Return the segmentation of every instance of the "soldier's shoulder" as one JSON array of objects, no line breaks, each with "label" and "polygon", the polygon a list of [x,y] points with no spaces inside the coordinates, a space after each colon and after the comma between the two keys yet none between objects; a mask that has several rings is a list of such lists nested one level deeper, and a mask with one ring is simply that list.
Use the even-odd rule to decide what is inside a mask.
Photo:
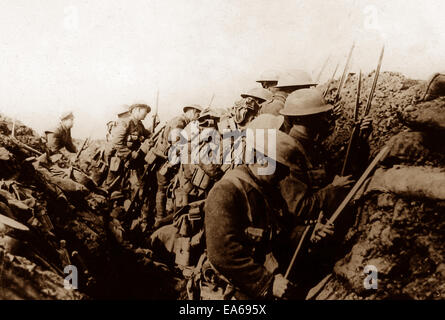
[{"label": "soldier's shoulder", "polygon": [[50,129],[45,130],[45,134],[56,134],[62,131],[62,129],[60,125],[56,126],[55,126],[48,128]]},{"label": "soldier's shoulder", "polygon": [[128,128],[126,127],[130,126],[131,119],[129,118],[121,118],[116,121],[116,126],[119,127],[123,127]]},{"label": "soldier's shoulder", "polygon": [[173,118],[169,121],[167,125],[169,128],[173,129],[177,128],[184,129],[188,123],[183,115],[180,115]]},{"label": "soldier's shoulder", "polygon": [[205,206],[210,209],[213,208],[219,208],[225,204],[229,204],[230,202],[234,202],[234,199],[237,199],[239,192],[238,188],[229,180],[223,178],[217,182],[215,184],[210,191],[205,203]]}]

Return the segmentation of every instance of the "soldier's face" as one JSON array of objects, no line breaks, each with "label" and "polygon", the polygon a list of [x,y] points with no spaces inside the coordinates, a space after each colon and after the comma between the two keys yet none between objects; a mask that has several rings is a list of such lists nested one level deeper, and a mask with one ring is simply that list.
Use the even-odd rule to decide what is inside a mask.
[{"label": "soldier's face", "polygon": [[71,129],[72,128],[74,123],[74,119],[72,118],[67,119],[63,120],[63,124],[67,129]]},{"label": "soldier's face", "polygon": [[184,114],[186,114],[188,118],[192,121],[198,119],[199,115],[199,111],[195,109],[190,109]]},{"label": "soldier's face", "polygon": [[261,84],[264,89],[268,89],[276,85],[277,85],[277,81],[265,81],[261,82]]},{"label": "soldier's face", "polygon": [[136,114],[136,118],[141,121],[144,120],[148,113],[148,110],[145,108],[136,108],[138,109]]},{"label": "soldier's face", "polygon": [[319,137],[323,139],[327,137],[326,132],[330,130],[330,125],[328,121],[325,112],[320,114],[312,115],[308,116],[294,117],[291,118],[292,124],[294,126],[299,126],[304,128],[305,133],[312,139]]}]

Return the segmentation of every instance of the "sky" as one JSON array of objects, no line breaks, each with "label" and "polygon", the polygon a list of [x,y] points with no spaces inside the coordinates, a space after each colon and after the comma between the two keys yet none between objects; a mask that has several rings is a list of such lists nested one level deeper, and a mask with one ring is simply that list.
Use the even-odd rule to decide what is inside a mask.
[{"label": "sky", "polygon": [[351,64],[352,71],[360,69],[367,73],[375,68],[381,47],[385,44],[385,54],[381,71],[397,71],[416,79],[426,79],[435,72],[445,71],[445,18],[445,1],[372,0],[254,0],[131,0],[1,0],[0,23],[0,113],[13,117],[32,127],[39,133],[56,124],[61,113],[71,109],[76,117],[72,135],[76,138],[104,138],[105,124],[116,117],[116,113],[124,105],[140,102],[155,106],[159,90],[159,115],[162,122],[180,113],[184,105],[197,103],[207,107],[214,94],[213,107],[230,107],[242,92],[257,86],[255,81],[264,70],[275,69],[282,71],[302,68],[316,79],[324,62],[330,58],[320,80],[326,82],[339,62],[339,77],[352,43],[356,43]]}]

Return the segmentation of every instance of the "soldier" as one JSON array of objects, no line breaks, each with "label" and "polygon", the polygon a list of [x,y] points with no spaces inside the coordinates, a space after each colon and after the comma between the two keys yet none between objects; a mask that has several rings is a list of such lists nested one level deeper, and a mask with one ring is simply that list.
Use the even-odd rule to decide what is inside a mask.
[{"label": "soldier", "polygon": [[[110,159],[109,164],[109,170],[107,178],[105,182],[105,186],[109,191],[119,184],[124,182],[123,176],[124,172],[124,168],[129,166],[130,162],[138,159],[139,155],[139,150],[141,143],[150,137],[150,133],[144,126],[142,122],[151,110],[150,106],[143,104],[134,104],[129,107],[128,112],[131,114],[127,117],[119,119],[117,125],[112,131],[112,135],[110,143],[109,154]],[[133,189],[137,187],[137,182],[133,179]]]},{"label": "soldier", "polygon": [[243,128],[257,115],[262,103],[268,101],[272,98],[272,94],[268,90],[261,88],[254,88],[244,93],[241,94],[242,100],[236,102],[233,111],[233,117],[239,128]]},{"label": "soldier", "polygon": [[157,179],[158,187],[156,195],[156,215],[154,228],[159,227],[163,218],[166,216],[166,191],[171,179],[175,176],[177,169],[168,161],[169,149],[178,140],[172,141],[172,140],[180,137],[173,137],[173,130],[181,130],[185,128],[188,123],[197,119],[202,109],[202,107],[198,105],[191,105],[183,107],[183,114],[174,118],[167,123],[163,132],[159,138],[154,148],[154,151],[157,156],[165,160],[161,168],[157,172]]},{"label": "soldier", "polygon": [[129,111],[129,107],[125,105],[124,105],[117,115],[117,120],[112,120],[107,123],[107,127],[106,140],[108,142],[110,142],[112,138],[112,132],[115,127],[117,127],[119,120],[125,118],[129,117],[131,113]]},{"label": "soldier", "polygon": [[279,73],[277,71],[273,70],[266,70],[268,71],[264,71],[256,82],[260,83],[262,87],[262,88],[270,90],[272,88],[277,85],[279,77]]},{"label": "soldier", "polygon": [[260,113],[268,113],[276,115],[279,115],[279,111],[284,107],[285,100],[290,93],[300,89],[309,88],[316,85],[312,80],[310,76],[305,72],[300,70],[296,70],[291,73],[287,73],[280,76],[278,83],[274,88],[275,92],[273,92],[273,96],[271,100],[263,104]]},{"label": "soldier", "polygon": [[[326,153],[322,144],[327,137],[332,133],[335,125],[333,121],[332,111],[333,107],[326,103],[321,93],[318,89],[302,89],[291,94],[286,100],[285,107],[280,112],[285,118],[285,122],[284,131],[297,140],[302,145],[304,153],[312,164],[312,167],[321,164],[320,161]],[[355,173],[362,173],[361,169],[367,165],[367,160],[369,156],[369,145],[367,140],[372,130],[372,118],[369,114],[361,123],[360,129],[361,133],[357,151],[354,158]],[[323,159],[325,162],[329,159]]]},{"label": "soldier", "polygon": [[46,143],[49,156],[59,152],[64,147],[68,152],[75,153],[78,151],[72,140],[71,134],[71,130],[73,126],[74,122],[74,116],[72,112],[65,112],[60,118],[60,123],[55,129],[51,130],[45,131],[46,139]]},{"label": "soldier", "polygon": [[[222,179],[212,188],[205,204],[205,230],[208,260],[203,265],[204,274],[213,273],[218,280],[214,283],[224,283],[226,287],[224,297],[229,299],[234,295],[237,299],[286,298],[292,297],[295,287],[280,273],[280,269],[273,256],[274,246],[278,232],[281,227],[278,209],[285,210],[286,206],[276,186],[283,179],[289,174],[289,169],[299,169],[296,164],[300,154],[299,147],[293,138],[275,128],[276,144],[264,142],[265,149],[263,153],[267,161],[239,166],[233,170],[228,171]],[[266,175],[259,170],[264,170],[272,163],[276,164],[275,170]],[[318,212],[308,210],[303,218],[313,220]],[[256,119],[252,124],[252,128],[262,128],[256,124]],[[326,235],[327,229],[322,227],[324,234],[320,233],[320,236]]]},{"label": "soldier", "polygon": [[106,136],[106,143],[92,156],[91,166],[89,170],[92,174],[92,177],[96,184],[101,185],[106,177],[108,173],[108,167],[112,152],[114,152],[114,146],[112,143],[112,135],[113,131],[118,125],[119,121],[130,116],[129,107],[125,105],[121,107],[121,109],[117,115],[117,119],[108,121],[106,125],[107,129]]},{"label": "soldier", "polygon": [[[190,162],[185,163],[181,163],[180,169],[177,176],[179,184],[177,189],[175,190],[176,208],[184,206],[190,202],[199,200],[205,197],[213,184],[213,182],[217,180],[222,176],[221,165],[221,159],[219,158],[214,161],[209,163],[202,161],[203,157],[212,152],[215,147],[221,148],[217,141],[213,141],[213,138],[217,139],[221,142],[220,134],[217,130],[217,123],[222,114],[219,110],[206,109],[201,112],[197,122],[189,123],[185,129],[187,133],[187,138],[190,145],[189,152]],[[196,146],[196,150],[192,150],[191,145]],[[191,127],[193,125],[197,126],[193,131]],[[201,136],[205,132],[210,135]],[[206,139],[211,136],[210,143]],[[216,133],[218,137],[212,137]]]},{"label": "soldier", "polygon": [[[288,133],[299,146],[300,156],[297,160],[297,166],[290,171],[290,175],[280,182],[281,193],[287,204],[288,210],[297,216],[305,217],[310,212],[323,212],[327,219],[344,196],[354,181],[351,176],[335,176],[332,182],[327,185],[328,177],[325,166],[321,161],[323,156],[323,148],[321,144],[329,133],[330,119],[333,106],[325,102],[320,91],[314,88],[295,91],[288,96],[284,107],[280,112],[291,126]],[[360,124],[363,131],[363,140],[369,134],[370,124],[370,117]],[[319,263],[307,262],[305,267],[315,275]],[[310,275],[304,279],[300,279],[299,286],[312,286]],[[360,162],[366,166],[369,153],[363,152]],[[333,233],[333,225],[325,231],[331,234]],[[339,222],[340,227],[344,229],[347,223]],[[323,255],[324,262],[329,260],[328,255]],[[314,223],[317,219],[310,221],[311,219],[304,223]],[[341,234],[338,225],[336,233]],[[296,238],[302,234],[295,233]],[[330,250],[330,254],[334,254],[334,250]],[[362,145],[367,145],[365,140]]]}]

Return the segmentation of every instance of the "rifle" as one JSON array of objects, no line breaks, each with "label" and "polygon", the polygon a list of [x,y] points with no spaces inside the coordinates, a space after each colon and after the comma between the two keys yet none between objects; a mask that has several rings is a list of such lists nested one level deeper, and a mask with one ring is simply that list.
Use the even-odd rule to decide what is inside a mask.
[{"label": "rifle", "polygon": [[374,78],[371,90],[368,98],[367,105],[365,111],[365,116],[368,115],[370,110],[371,106],[372,99],[374,94],[377,82],[381,67],[383,57],[384,53],[384,47],[383,45],[380,55],[379,60]]},{"label": "rifle", "polygon": [[[154,130],[155,131],[156,131],[150,139],[151,140],[154,142],[164,129],[166,125],[165,123],[164,125],[162,125],[158,131]],[[156,126],[157,129],[159,125],[158,123],[158,126]]]},{"label": "rifle", "polygon": [[338,68],[339,67],[339,63],[338,62],[335,68],[334,72],[331,77],[323,94],[323,97],[326,97],[327,94],[334,79]]},{"label": "rifle", "polygon": [[[342,168],[341,175],[344,175],[346,171],[350,161],[351,154],[351,150],[352,146],[361,133],[360,130],[360,125],[361,121],[358,123],[358,112],[360,95],[361,77],[361,70],[360,75],[358,91],[357,95],[356,106],[354,112],[354,120],[355,124],[351,134],[347,149],[346,156]],[[366,108],[362,120],[369,114],[372,102],[373,96],[375,92],[376,86],[380,71],[384,52],[384,47],[383,45],[380,55],[373,82],[368,98]]]},{"label": "rifle", "polygon": [[153,118],[152,127],[152,133],[154,133],[156,124],[156,119],[158,112],[159,93],[159,90],[157,90],[156,101],[155,110]]},{"label": "rifle", "polygon": [[387,144],[377,155],[362,175],[348,194],[328,221],[328,223],[334,223],[337,218],[342,212],[352,199],[360,188],[361,188],[365,181],[371,173],[376,167],[386,156],[390,150],[389,146]]},{"label": "rifle", "polygon": [[[149,174],[153,172],[155,169],[157,165],[157,161],[155,161],[152,165],[148,165],[148,164],[145,166],[144,171],[141,177],[141,183],[136,191],[132,197],[131,201],[128,207],[126,210],[127,213],[131,212],[135,209],[136,203],[139,199],[138,195],[139,195],[141,189],[145,188],[145,182],[147,179]],[[156,139],[163,131],[164,130],[166,125],[164,124],[150,139],[154,142]]]},{"label": "rifle", "polygon": [[78,159],[80,155],[83,151],[84,150],[86,149],[86,145],[89,143],[90,139],[90,137],[87,137],[83,143],[81,147],[77,153],[74,159],[73,163],[75,163]]},{"label": "rifle", "polygon": [[334,103],[338,101],[339,100],[341,91],[343,86],[346,79],[347,70],[348,70],[350,62],[352,55],[353,50],[355,46],[355,42],[353,42],[352,46],[349,52],[347,60],[344,68],[343,73],[341,77],[340,82],[336,95],[334,99]]},{"label": "rifle", "polygon": [[[358,190],[362,187],[365,181],[381,161],[384,160],[390,149],[387,144],[377,155],[371,163],[367,168],[351,190],[330,218],[327,223],[333,224],[338,217],[343,211],[352,199],[356,194]],[[297,257],[303,245],[312,226],[306,226],[303,234],[299,242],[285,275],[286,279],[293,267]],[[319,223],[322,215],[321,211],[318,220]]]},{"label": "rifle", "polygon": [[215,96],[214,92],[209,103],[208,107],[210,108],[214,99]]},{"label": "rifle", "polygon": [[31,147],[20,141],[16,138],[12,136],[10,136],[12,142],[14,142],[17,146],[35,154],[38,156],[41,156],[42,154],[43,153]]},{"label": "rifle", "polygon": [[350,160],[350,156],[351,148],[356,139],[357,135],[358,131],[359,133],[360,124],[358,121],[358,114],[360,103],[360,96],[361,86],[362,76],[362,72],[360,69],[358,81],[357,88],[356,102],[354,110],[354,126],[352,131],[350,137],[347,148],[346,154],[341,172],[341,175],[344,176],[346,171],[346,167],[348,166]]},{"label": "rifle", "polygon": [[330,55],[329,55],[322,66],[317,77],[315,82],[318,83],[323,72],[330,58]]},{"label": "rifle", "polygon": [[[156,167],[156,163],[151,164],[153,165],[145,165],[144,171],[141,178],[141,183],[133,195],[130,203],[127,208],[125,208],[126,213],[131,213],[136,207],[136,205],[139,199],[139,196],[140,190],[145,189],[145,183],[147,179],[149,174],[153,172]],[[142,195],[143,199],[144,195]]]}]

